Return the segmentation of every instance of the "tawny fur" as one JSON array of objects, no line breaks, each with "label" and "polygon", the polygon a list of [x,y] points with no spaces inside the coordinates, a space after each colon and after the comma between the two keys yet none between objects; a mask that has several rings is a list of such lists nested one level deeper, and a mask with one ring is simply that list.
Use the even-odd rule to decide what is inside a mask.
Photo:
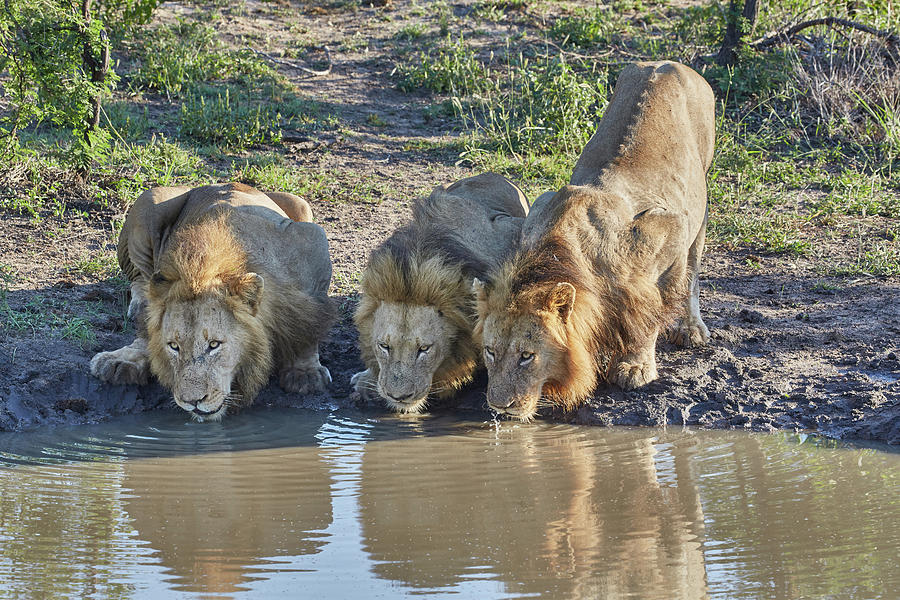
[{"label": "tawny fur", "polygon": [[[570,184],[555,194],[545,194],[535,202],[523,228],[521,249],[478,294],[476,338],[482,338],[487,315],[494,315],[506,330],[524,316],[538,317],[549,340],[562,358],[551,369],[542,389],[543,396],[567,409],[577,406],[592,394],[599,375],[610,376],[625,358],[645,353],[651,356],[657,334],[679,316],[683,316],[688,338],[701,344],[709,333],[687,299],[696,300],[696,281],[706,225],[706,174],[712,159],[714,128],[714,100],[709,86],[699,75],[680,64],[664,62],[634,64],[622,72],[609,108],[574,169]],[[566,320],[547,307],[548,296],[563,281],[575,287],[574,303]],[[640,366],[655,374],[655,358]],[[514,379],[516,374],[498,373],[497,378]]]}]

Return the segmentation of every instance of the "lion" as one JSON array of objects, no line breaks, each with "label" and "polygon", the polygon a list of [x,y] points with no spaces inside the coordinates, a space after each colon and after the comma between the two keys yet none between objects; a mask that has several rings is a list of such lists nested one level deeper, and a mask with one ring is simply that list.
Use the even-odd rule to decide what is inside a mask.
[{"label": "lion", "polygon": [[336,316],[327,294],[332,272],[326,236],[322,228],[311,222],[312,213],[306,201],[288,193],[263,193],[242,183],[229,183],[196,188],[160,187],[144,192],[128,212],[118,243],[118,261],[131,283],[132,298],[127,315],[136,321],[138,333],[133,343],[117,350],[95,354],[90,363],[91,374],[113,384],[146,384],[151,373],[173,393],[175,403],[200,421],[219,421],[230,408],[249,405],[278,366],[281,387],[287,392],[321,392],[331,380],[330,372],[319,362],[318,347]]},{"label": "lion", "polygon": [[577,162],[569,184],[555,193],[542,194],[535,202],[523,226],[520,250],[493,275],[491,282],[473,282],[478,318],[474,336],[481,341],[488,374],[487,402],[493,410],[528,421],[543,404],[570,410],[584,402],[594,389],[601,371],[608,381],[630,390],[657,379],[655,345],[660,331],[679,317],[670,338],[682,346],[706,344],[710,334],[700,315],[698,278],[707,221],[706,174],[712,162],[714,142],[714,98],[711,88],[699,74],[684,65],[666,61],[632,64],[621,73],[608,109]]},{"label": "lion", "polygon": [[506,178],[493,173],[486,173],[437,188],[427,198],[416,201],[413,206],[413,219],[373,251],[361,280],[361,296],[354,319],[359,331],[359,346],[366,369],[354,375],[350,382],[366,401],[381,396],[390,408],[401,413],[423,412],[431,393],[444,399],[470,381],[480,361],[480,346],[473,342],[474,312],[470,288],[475,277],[485,278],[515,246],[528,206],[524,194]]}]

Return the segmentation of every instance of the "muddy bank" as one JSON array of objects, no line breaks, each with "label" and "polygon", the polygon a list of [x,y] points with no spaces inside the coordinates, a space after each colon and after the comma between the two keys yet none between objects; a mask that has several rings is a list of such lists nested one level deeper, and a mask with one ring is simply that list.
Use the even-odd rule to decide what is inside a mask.
[{"label": "muddy bank", "polygon": [[[705,348],[678,349],[661,342],[658,353],[660,378],[643,389],[627,393],[615,387],[600,387],[590,404],[571,414],[544,414],[542,418],[596,425],[681,425],[773,431],[778,429],[808,431],[839,439],[861,439],[900,444],[900,286],[894,281],[826,279],[807,274],[803,262],[774,261],[762,274],[745,268],[740,254],[722,252],[708,256],[703,281],[702,310],[713,337]],[[93,379],[88,372],[88,362],[95,351],[117,347],[130,341],[130,335],[113,331],[100,334],[92,348],[71,341],[7,334],[0,341],[0,430],[23,430],[50,425],[92,423],[119,415],[151,410],[179,410],[160,386],[110,386]],[[284,394],[274,380],[260,395],[257,404],[328,409],[356,405],[359,400],[349,384],[350,376],[362,367],[356,348],[356,334],[350,318],[356,297],[352,294],[334,296],[341,309],[341,319],[322,349],[322,360],[330,369],[335,380],[327,395],[306,397]],[[466,407],[483,407],[483,381],[478,381],[458,401]],[[346,269],[346,260],[361,268],[363,256],[356,248],[349,257],[336,250],[336,264]],[[86,290],[76,287],[60,291],[66,294],[96,294],[89,285]],[[115,295],[110,290],[103,301],[116,306]],[[381,233],[375,233],[365,246],[371,246]],[[442,413],[453,408],[448,405],[435,408]],[[388,229],[388,218],[377,229]]]}]

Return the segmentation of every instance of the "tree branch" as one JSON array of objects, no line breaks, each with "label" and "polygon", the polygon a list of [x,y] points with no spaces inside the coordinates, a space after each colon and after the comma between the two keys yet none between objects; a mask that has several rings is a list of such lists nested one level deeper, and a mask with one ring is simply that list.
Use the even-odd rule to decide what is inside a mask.
[{"label": "tree branch", "polygon": [[825,17],[801,22],[781,32],[775,33],[749,43],[750,48],[762,49],[790,42],[792,37],[801,31],[814,26],[825,25],[831,27],[842,26],[873,35],[882,39],[888,44],[894,46],[900,45],[900,36],[893,32],[878,29],[858,22],[836,17]]}]

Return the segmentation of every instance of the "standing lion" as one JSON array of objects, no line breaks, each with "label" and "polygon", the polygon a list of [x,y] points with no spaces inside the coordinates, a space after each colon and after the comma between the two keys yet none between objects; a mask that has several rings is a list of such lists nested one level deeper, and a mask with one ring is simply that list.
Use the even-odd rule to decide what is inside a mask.
[{"label": "standing lion", "polygon": [[632,64],[621,73],[607,112],[578,160],[569,184],[556,193],[543,194],[535,203],[523,227],[521,250],[499,270],[492,282],[474,284],[479,318],[476,333],[481,340],[489,377],[487,401],[494,410],[527,420],[533,417],[542,398],[568,409],[579,405],[593,392],[600,371],[612,382],[630,390],[657,378],[655,346],[659,332],[679,316],[671,339],[681,345],[704,344],[710,335],[700,316],[698,276],[707,220],[706,174],[714,153],[714,98],[711,88],[699,74],[684,65],[666,61]]},{"label": "standing lion", "polygon": [[423,410],[430,394],[446,397],[471,380],[480,360],[480,346],[471,339],[475,321],[470,288],[475,277],[483,277],[514,249],[528,206],[523,193],[507,179],[497,174],[487,173],[436,188],[428,198],[418,200],[414,205],[412,222],[398,230],[371,254],[361,282],[361,298],[354,318],[360,333],[359,345],[366,370],[354,375],[351,381],[364,399],[380,395],[396,412],[417,413]]},{"label": "standing lion", "polygon": [[336,316],[327,295],[332,272],[325,232],[312,222],[309,204],[291,193],[264,193],[243,184],[232,183],[194,188],[159,187],[143,193],[128,212],[118,243],[118,263],[131,281],[132,298],[128,314],[137,321],[138,335],[131,345],[95,355],[90,364],[92,375],[115,384],[145,383],[151,371],[173,394],[176,403],[198,420],[220,420],[229,407],[250,404],[277,366],[282,388],[290,392],[322,391],[332,376],[319,362],[318,347]]}]

